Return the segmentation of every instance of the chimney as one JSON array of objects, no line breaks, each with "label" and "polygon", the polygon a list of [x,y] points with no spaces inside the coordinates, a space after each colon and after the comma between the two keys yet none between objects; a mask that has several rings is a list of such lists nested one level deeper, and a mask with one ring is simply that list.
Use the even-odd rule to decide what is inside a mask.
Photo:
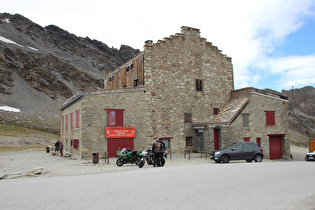
[{"label": "chimney", "polygon": [[151,40],[146,40],[145,43],[144,47],[149,47],[153,46],[153,41]]}]

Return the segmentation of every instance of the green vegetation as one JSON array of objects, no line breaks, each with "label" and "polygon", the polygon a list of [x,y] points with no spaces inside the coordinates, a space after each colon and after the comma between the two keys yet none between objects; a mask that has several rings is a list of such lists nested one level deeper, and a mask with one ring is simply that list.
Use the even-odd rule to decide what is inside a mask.
[{"label": "green vegetation", "polygon": [[26,146],[0,146],[0,152],[7,151],[20,151],[32,149],[35,150],[43,150],[44,152],[45,148],[43,145],[28,145]]},{"label": "green vegetation", "polygon": [[36,130],[37,129],[32,129],[25,127],[22,126],[17,124],[12,123],[8,123],[2,124],[4,123],[0,123],[0,133],[7,136],[16,136],[20,134],[24,134],[25,135],[37,133],[42,132],[40,133],[45,133],[47,132]]},{"label": "green vegetation", "polygon": [[47,144],[50,144],[60,139],[60,135],[54,133],[33,128],[29,128],[23,125],[15,123],[6,123],[0,122],[0,151],[20,151],[32,149],[39,150],[45,150]]}]

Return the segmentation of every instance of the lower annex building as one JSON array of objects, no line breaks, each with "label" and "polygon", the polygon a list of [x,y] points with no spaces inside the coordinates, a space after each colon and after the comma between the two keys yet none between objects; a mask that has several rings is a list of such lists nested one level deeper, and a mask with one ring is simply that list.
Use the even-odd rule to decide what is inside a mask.
[{"label": "lower annex building", "polygon": [[277,92],[250,88],[234,90],[233,68],[231,59],[225,55],[215,46],[204,38],[200,38],[200,29],[183,26],[181,32],[153,43],[149,40],[145,42],[144,51],[117,69],[104,76],[104,90],[100,90],[80,92],[73,96],[60,107],[61,117],[61,140],[63,141],[65,150],[83,159],[90,159],[93,153],[99,153],[102,158],[107,151],[110,157],[116,157],[116,151],[125,147],[140,150],[144,147],[150,147],[157,137],[162,137],[168,149],[174,152],[181,152],[185,150],[210,152],[212,150],[221,149],[235,142],[244,141],[250,141],[257,142],[263,149],[266,157],[271,159],[290,158],[290,142],[287,137],[288,123],[288,99]]}]

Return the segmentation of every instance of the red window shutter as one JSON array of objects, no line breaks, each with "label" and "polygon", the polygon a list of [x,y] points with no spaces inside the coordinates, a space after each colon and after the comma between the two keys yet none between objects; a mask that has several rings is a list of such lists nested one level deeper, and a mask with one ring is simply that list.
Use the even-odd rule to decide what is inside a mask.
[{"label": "red window shutter", "polygon": [[66,129],[68,129],[68,115],[66,115]]},{"label": "red window shutter", "polygon": [[62,116],[62,130],[64,130],[64,116]]},{"label": "red window shutter", "polygon": [[77,128],[80,127],[80,118],[79,120],[80,115],[79,114],[80,110],[77,110],[76,113],[76,126]]},{"label": "red window shutter", "polygon": [[70,113],[70,128],[73,128],[73,113]]},{"label": "red window shutter", "polygon": [[261,145],[261,138],[256,138],[256,142],[260,147]]},{"label": "red window shutter", "polygon": [[243,137],[244,141],[245,142],[249,142],[250,141],[250,137]]},{"label": "red window shutter", "polygon": [[116,126],[123,126],[123,110],[116,110]]},{"label": "red window shutter", "polygon": [[265,111],[266,115],[266,125],[275,125],[275,111]]}]

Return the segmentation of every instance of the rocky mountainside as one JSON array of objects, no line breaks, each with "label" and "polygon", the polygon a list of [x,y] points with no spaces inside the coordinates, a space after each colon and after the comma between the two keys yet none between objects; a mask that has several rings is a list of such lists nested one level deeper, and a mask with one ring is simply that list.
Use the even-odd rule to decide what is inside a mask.
[{"label": "rocky mountainside", "polygon": [[88,38],[78,37],[54,25],[43,27],[18,14],[13,15],[6,13],[0,13],[0,105],[11,106],[22,110],[21,112],[48,114],[57,114],[59,106],[68,98],[80,90],[97,89],[102,89],[104,74],[109,72],[121,65],[131,58],[141,52],[125,45],[121,45],[120,49],[110,48],[105,44],[99,41]]},{"label": "rocky mountainside", "polygon": [[299,145],[307,145],[310,138],[315,139],[315,88],[311,86],[308,86],[300,89],[282,90],[281,93],[285,96],[287,96],[290,102],[289,105],[289,117],[290,129],[292,136],[290,136],[292,142],[294,142]]}]

